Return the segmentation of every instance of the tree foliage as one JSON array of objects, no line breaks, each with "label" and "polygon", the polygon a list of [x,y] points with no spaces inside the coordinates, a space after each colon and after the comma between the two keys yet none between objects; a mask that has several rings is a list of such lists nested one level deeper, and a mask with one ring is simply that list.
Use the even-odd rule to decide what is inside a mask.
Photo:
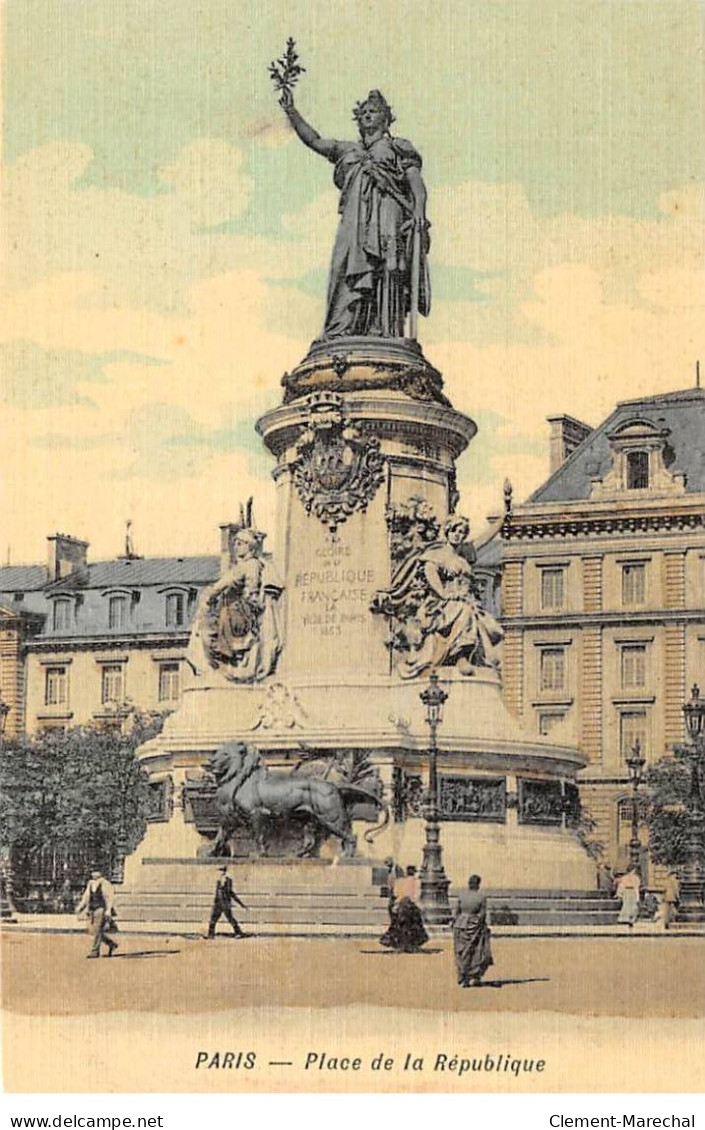
[{"label": "tree foliage", "polygon": [[576,817],[571,822],[573,832],[581,846],[592,860],[598,863],[603,859],[605,852],[605,843],[595,835],[598,826],[597,822],[592,816],[588,809],[581,804]]},{"label": "tree foliage", "polygon": [[[691,771],[684,748],[676,747],[675,755],[663,758],[650,767],[645,777],[645,794],[643,801],[642,816],[649,832],[649,848],[652,861],[670,868],[676,868],[688,859],[687,842],[689,815],[693,804]],[[701,860],[705,864],[705,841],[701,845]],[[701,804],[703,799],[701,782]]]},{"label": "tree foliage", "polygon": [[0,822],[5,846],[27,857],[48,849],[70,850],[89,847],[94,849],[99,860],[110,860],[134,850],[144,834],[149,806],[149,779],[134,755],[137,748],[159,732],[163,723],[163,715],[141,715],[129,711],[116,717],[115,724],[46,731],[5,744],[0,769]]}]

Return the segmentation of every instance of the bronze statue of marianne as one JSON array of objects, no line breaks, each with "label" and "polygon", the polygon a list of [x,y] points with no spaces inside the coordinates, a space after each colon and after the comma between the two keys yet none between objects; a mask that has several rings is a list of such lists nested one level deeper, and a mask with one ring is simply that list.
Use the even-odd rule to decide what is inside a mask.
[{"label": "bronze statue of marianne", "polygon": [[[373,91],[352,111],[360,132],[359,141],[342,141],[322,138],[297,111],[290,86],[280,88],[280,103],[301,142],[334,164],[334,182],[340,193],[340,221],[332,257],[323,337],[331,339],[349,336],[416,337],[416,315],[430,313],[430,287],[427,262],[429,244],[425,188],[421,173],[422,159],[410,141],[392,136],[389,129],[394,119],[391,108],[379,90]],[[405,333],[407,316],[410,328]]]}]

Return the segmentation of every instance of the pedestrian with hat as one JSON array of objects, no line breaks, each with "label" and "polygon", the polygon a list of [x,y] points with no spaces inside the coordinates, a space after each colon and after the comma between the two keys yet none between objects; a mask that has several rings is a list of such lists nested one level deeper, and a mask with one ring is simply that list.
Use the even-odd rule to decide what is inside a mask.
[{"label": "pedestrian with hat", "polygon": [[94,869],[76,909],[77,916],[87,915],[89,935],[94,939],[87,958],[100,958],[102,944],[109,948],[106,957],[111,957],[119,944],[109,937],[109,933],[116,929],[113,887],[99,870]]},{"label": "pedestrian with hat", "polygon": [[244,909],[248,909],[236,893],[226,865],[219,867],[219,876],[216,883],[212,908],[206,938],[209,940],[215,937],[216,926],[221,916],[225,917],[233,929],[233,933],[236,938],[243,938],[247,936],[232,913],[232,903],[235,902]]}]

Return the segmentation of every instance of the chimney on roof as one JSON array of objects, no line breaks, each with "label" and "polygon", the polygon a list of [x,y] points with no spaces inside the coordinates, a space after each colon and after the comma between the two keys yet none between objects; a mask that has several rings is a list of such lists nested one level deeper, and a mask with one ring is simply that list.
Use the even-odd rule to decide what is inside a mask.
[{"label": "chimney on roof", "polygon": [[550,438],[550,472],[551,476],[558,469],[594,429],[567,414],[546,418],[551,427]]},{"label": "chimney on roof", "polygon": [[48,547],[48,556],[47,560],[48,576],[50,583],[64,578],[87,566],[87,551],[89,547],[89,543],[67,535],[57,533],[47,537]]}]

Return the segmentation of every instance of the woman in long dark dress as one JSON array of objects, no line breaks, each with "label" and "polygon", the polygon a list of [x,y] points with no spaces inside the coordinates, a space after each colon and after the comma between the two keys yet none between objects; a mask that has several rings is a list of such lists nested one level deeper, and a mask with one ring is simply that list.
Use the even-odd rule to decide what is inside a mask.
[{"label": "woman in long dark dress", "polygon": [[389,928],[380,939],[380,944],[401,952],[416,952],[429,940],[417,902],[420,895],[420,881],[416,875],[416,868],[410,865],[406,870],[406,877],[394,880],[394,903],[391,909]]},{"label": "woman in long dark dress", "polygon": [[481,877],[473,874],[468,881],[468,891],[460,894],[457,904],[453,927],[453,938],[459,985],[465,987],[478,986],[486,971],[493,963],[490,942],[490,932],[487,922],[487,910],[486,897],[479,892]]}]

